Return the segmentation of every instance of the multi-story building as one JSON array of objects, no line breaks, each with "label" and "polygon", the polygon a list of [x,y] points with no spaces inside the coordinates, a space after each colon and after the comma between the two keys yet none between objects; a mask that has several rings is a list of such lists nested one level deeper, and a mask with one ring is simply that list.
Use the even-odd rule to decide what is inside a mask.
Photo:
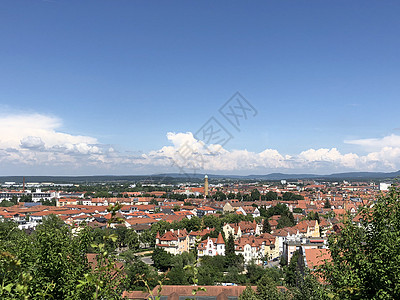
[{"label": "multi-story building", "polygon": [[184,252],[189,252],[189,236],[186,229],[174,231],[172,228],[171,230],[166,232],[164,235],[160,236],[159,232],[157,232],[156,241],[156,247],[164,249],[167,252],[173,255],[181,254]]},{"label": "multi-story building", "polygon": [[218,238],[212,238],[208,237],[207,240],[201,241],[198,246],[197,248],[199,257],[206,256],[213,256],[220,255],[224,256],[225,254],[225,243],[221,233],[219,233]]},{"label": "multi-story building", "polygon": [[223,229],[225,236],[226,237],[227,237],[232,234],[235,240],[239,238],[243,235],[259,235],[261,232],[262,226],[254,221],[253,222],[247,221],[242,221],[237,224],[233,223],[223,225]]},{"label": "multi-story building", "polygon": [[265,246],[266,242],[263,239],[257,238],[254,236],[243,236],[238,239],[235,243],[235,252],[237,255],[241,254],[244,258],[244,264],[249,264],[252,260],[257,264],[262,263],[265,255]]}]

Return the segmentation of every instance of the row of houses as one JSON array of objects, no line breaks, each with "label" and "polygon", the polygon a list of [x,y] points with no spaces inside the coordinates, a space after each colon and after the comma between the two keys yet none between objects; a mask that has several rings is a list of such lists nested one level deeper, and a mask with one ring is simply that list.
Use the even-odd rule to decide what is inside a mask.
[{"label": "row of houses", "polygon": [[293,253],[301,247],[312,248],[326,248],[326,239],[320,238],[319,231],[319,225],[317,221],[309,221],[305,220],[292,227],[283,228],[270,233],[261,233],[262,226],[254,221],[252,222],[242,221],[236,224],[234,223],[225,224],[222,229],[223,235],[220,232],[217,238],[209,237],[213,230],[209,228],[199,231],[187,232],[186,230],[168,231],[162,235],[158,233],[156,239],[156,246],[174,255],[181,254],[187,252],[195,248],[199,257],[208,256],[225,255],[225,242],[223,236],[227,237],[232,235],[234,239],[235,249],[235,253],[242,255],[246,264],[252,261],[259,264],[266,260],[274,260],[284,255],[289,262]]}]

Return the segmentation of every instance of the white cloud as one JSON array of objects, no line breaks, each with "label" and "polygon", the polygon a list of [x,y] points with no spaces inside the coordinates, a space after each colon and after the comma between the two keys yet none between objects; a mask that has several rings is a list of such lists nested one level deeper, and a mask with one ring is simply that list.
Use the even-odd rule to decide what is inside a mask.
[{"label": "white cloud", "polygon": [[[249,171],[253,170],[270,172],[275,170],[292,172],[301,171],[314,171],[322,173],[344,171],[371,170],[395,170],[400,169],[400,147],[385,147],[377,151],[371,152],[366,155],[361,156],[355,153],[342,153],[336,148],[332,148],[308,149],[296,155],[284,155],[273,149],[267,149],[258,153],[245,150],[233,150],[229,151],[218,145],[211,145],[205,148],[202,143],[196,140],[191,132],[183,133],[175,133],[169,132],[166,137],[174,146],[166,146],[157,151],[152,151],[147,155],[143,155],[143,164],[163,167],[173,165],[178,166],[187,172],[203,170],[220,171]],[[216,149],[218,150],[212,155],[209,153]]]},{"label": "white cloud", "polygon": [[277,171],[284,172],[313,172],[326,173],[338,171],[375,170],[384,171],[400,169],[400,136],[393,135],[380,139],[370,139],[346,141],[346,142],[372,149],[365,156],[354,153],[342,153],[336,148],[309,149],[297,154],[289,155],[280,153],[276,150],[268,148],[260,152],[253,152],[246,149],[238,149],[228,150],[219,145],[209,145],[205,147],[203,143],[195,138],[191,132],[181,133],[168,132],[166,136],[169,144],[158,149],[138,156],[126,154],[116,151],[112,146],[101,144],[95,137],[76,135],[60,132],[62,122],[59,118],[38,114],[16,114],[5,116],[0,116],[0,170],[23,170],[28,167],[35,172],[39,170],[54,170],[52,174],[63,172],[78,173],[129,174],[185,171],[189,173],[194,172],[246,173],[251,172],[265,173]]},{"label": "white cloud", "polygon": [[363,147],[370,150],[373,149],[377,150],[378,149],[382,149],[386,147],[400,148],[400,137],[399,135],[391,134],[391,135],[380,138],[359,139],[353,140],[346,140],[345,143],[362,146]]},{"label": "white cloud", "polygon": [[299,168],[305,168],[315,162],[327,161],[341,164],[345,167],[351,167],[355,164],[353,161],[356,157],[352,154],[342,155],[335,149],[326,149],[310,150],[303,152],[297,156],[283,155],[274,149],[267,149],[258,153],[246,150],[233,150],[229,151],[218,145],[210,145],[206,147],[200,142],[196,140],[191,132],[183,133],[175,133],[169,132],[166,137],[174,146],[166,146],[157,151],[152,151],[147,155],[143,155],[143,164],[162,166],[174,165],[179,167],[187,172],[200,169],[216,171],[265,170],[287,170]]},{"label": "white cloud", "polygon": [[13,164],[18,166],[27,165],[40,167],[47,166],[55,166],[53,167],[66,166],[72,168],[78,168],[94,162],[113,163],[107,157],[109,152],[107,149],[103,150],[97,139],[89,136],[74,135],[58,131],[62,124],[61,120],[55,117],[38,114],[10,114],[6,116],[0,114],[0,164]]},{"label": "white cloud", "polygon": [[61,120],[55,117],[38,114],[21,114],[17,115],[0,116],[0,148],[18,148],[22,140],[32,137],[41,139],[46,147],[51,147],[68,144],[66,143],[75,144],[83,143],[90,144],[96,144],[98,143],[97,139],[91,137],[68,134],[56,131],[61,125]]},{"label": "white cloud", "polygon": [[41,149],[44,147],[44,143],[40,137],[28,136],[29,137],[24,137],[20,142],[22,148],[33,149]]},{"label": "white cloud", "polygon": [[360,158],[357,154],[351,153],[345,154],[341,154],[336,148],[328,149],[324,148],[316,149],[311,149],[301,152],[298,156],[298,161],[306,164],[309,163],[327,162],[339,166],[349,168],[357,168]]},{"label": "white cloud", "polygon": [[361,156],[359,159],[364,167],[364,169],[374,170],[375,169],[380,169],[384,170],[387,169],[396,170],[400,169],[400,136],[398,135],[393,134],[380,138],[357,139],[353,140],[346,140],[345,143],[350,144],[356,145],[360,146],[363,150],[368,152],[365,156]]}]

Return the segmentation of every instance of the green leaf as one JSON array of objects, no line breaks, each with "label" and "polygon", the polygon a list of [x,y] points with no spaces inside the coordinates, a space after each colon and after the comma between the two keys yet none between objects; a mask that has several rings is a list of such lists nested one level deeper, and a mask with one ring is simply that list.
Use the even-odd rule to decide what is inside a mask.
[{"label": "green leaf", "polygon": [[10,293],[11,293],[11,292],[13,285],[11,282],[9,285],[8,283],[8,285],[4,287],[4,291],[5,290]]}]

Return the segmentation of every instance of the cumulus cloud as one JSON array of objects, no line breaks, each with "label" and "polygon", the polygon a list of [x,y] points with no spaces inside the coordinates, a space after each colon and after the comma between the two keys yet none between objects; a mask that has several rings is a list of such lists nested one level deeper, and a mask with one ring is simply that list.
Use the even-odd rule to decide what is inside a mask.
[{"label": "cumulus cloud", "polygon": [[398,135],[392,134],[387,136],[379,138],[356,139],[354,140],[346,140],[345,143],[360,146],[361,149],[368,152],[366,155],[360,157],[359,159],[366,169],[388,169],[396,170],[400,169],[400,136]]},{"label": "cumulus cloud", "polygon": [[256,172],[265,173],[277,171],[290,172],[315,172],[324,173],[337,171],[376,170],[383,171],[400,169],[400,136],[393,135],[379,139],[370,139],[346,141],[351,144],[358,145],[371,150],[364,155],[353,153],[342,153],[336,148],[307,149],[297,154],[290,155],[281,153],[277,150],[268,148],[260,152],[256,152],[245,149],[237,149],[229,150],[217,144],[206,145],[201,141],[197,140],[191,132],[168,132],[166,136],[169,144],[157,150],[150,151],[139,156],[122,153],[109,146],[101,143],[94,137],[65,133],[60,131],[62,123],[59,118],[38,114],[21,114],[17,115],[0,116],[0,168],[6,165],[21,166],[30,166],[34,170],[47,168],[70,170],[70,174],[76,174],[77,170],[88,170],[89,174],[93,172],[113,174],[118,173],[132,174],[143,173],[172,172],[195,172],[208,171],[224,173]]},{"label": "cumulus cloud", "polygon": [[0,164],[6,164],[39,166],[55,166],[53,167],[65,166],[73,168],[78,168],[87,165],[101,163],[106,164],[115,162],[115,159],[110,159],[109,150],[106,146],[99,144],[97,139],[89,136],[75,135],[64,133],[59,130],[62,124],[61,120],[58,118],[41,114],[10,114],[6,116],[0,116]]},{"label": "cumulus cloud", "polygon": [[[254,170],[260,169],[269,170],[294,169],[313,161],[324,159],[320,154],[317,158],[309,154],[303,153],[304,158],[287,155],[283,155],[274,149],[267,149],[258,153],[243,149],[226,150],[220,145],[211,144],[206,146],[200,141],[196,140],[191,132],[183,133],[175,133],[169,132],[167,135],[168,140],[172,143],[172,146],[165,146],[158,150],[143,155],[143,164],[163,166],[171,165],[179,168],[179,169],[187,172],[199,170],[227,171]],[[315,152],[319,153],[320,149]]]},{"label": "cumulus cloud", "polygon": [[21,114],[17,115],[0,116],[0,147],[5,148],[18,148],[23,140],[27,141],[27,139],[41,139],[46,147],[51,147],[68,144],[66,143],[75,144],[83,143],[90,144],[96,144],[98,143],[97,139],[86,136],[74,135],[63,133],[56,130],[60,127],[62,123],[60,119],[55,117],[38,114]]},{"label": "cumulus cloud", "polygon": [[20,143],[22,148],[33,149],[40,149],[44,148],[44,143],[40,137],[29,136],[23,138]]},{"label": "cumulus cloud", "polygon": [[264,171],[262,170],[273,171],[277,170],[293,172],[300,171],[332,172],[336,171],[381,170],[396,170],[400,168],[400,147],[385,147],[369,153],[365,155],[359,155],[355,153],[342,153],[336,148],[330,148],[308,149],[298,154],[292,155],[282,154],[278,151],[274,149],[266,149],[259,153],[246,150],[227,150],[219,145],[207,145],[207,147],[200,141],[196,140],[191,132],[181,133],[168,132],[167,137],[172,145],[163,147],[159,150],[144,154],[142,163],[157,166],[164,166],[173,165],[180,169],[188,172],[192,170],[233,171]]},{"label": "cumulus cloud", "polygon": [[229,151],[223,148],[221,145],[213,144],[205,146],[201,141],[196,140],[191,132],[181,133],[176,133],[170,132],[166,134],[168,139],[172,144],[172,146],[165,146],[156,151],[152,151],[142,156],[144,160],[142,163],[146,164],[164,166],[172,165],[182,169],[193,169],[218,170],[222,171],[243,170],[252,169],[258,167],[272,168],[289,167],[285,159],[277,150],[267,149],[259,153],[252,152],[247,150],[235,150]]},{"label": "cumulus cloud", "polygon": [[338,166],[342,166],[348,168],[357,168],[357,164],[359,163],[360,157],[356,154],[353,153],[343,154],[340,153],[337,148],[328,149],[324,148],[316,149],[310,149],[302,152],[298,155],[298,159],[299,163],[303,163],[305,164],[310,163],[315,164],[319,162],[330,163]]}]

